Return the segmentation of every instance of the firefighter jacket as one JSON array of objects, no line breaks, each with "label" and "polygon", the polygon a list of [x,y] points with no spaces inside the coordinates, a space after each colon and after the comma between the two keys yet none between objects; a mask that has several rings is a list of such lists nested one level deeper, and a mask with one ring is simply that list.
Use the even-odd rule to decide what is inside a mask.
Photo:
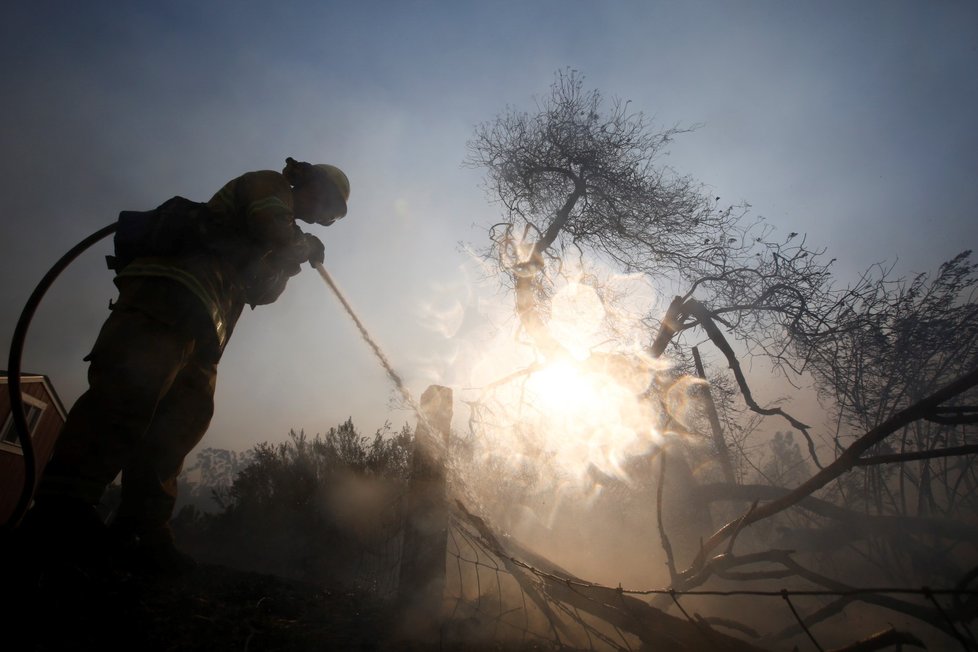
[{"label": "firefighter jacket", "polygon": [[[292,188],[285,177],[278,172],[265,170],[247,173],[227,183],[205,204],[199,205],[197,220],[201,223],[203,236],[198,244],[174,256],[138,258],[123,268],[116,276],[116,284],[125,283],[127,278],[146,277],[162,277],[174,280],[191,293],[202,305],[212,325],[218,351],[222,352],[245,305],[256,306],[274,302],[284,289],[288,278],[297,274],[309,255],[306,236],[294,221]],[[133,306],[167,321],[172,318],[168,306],[147,300],[151,305]]]}]

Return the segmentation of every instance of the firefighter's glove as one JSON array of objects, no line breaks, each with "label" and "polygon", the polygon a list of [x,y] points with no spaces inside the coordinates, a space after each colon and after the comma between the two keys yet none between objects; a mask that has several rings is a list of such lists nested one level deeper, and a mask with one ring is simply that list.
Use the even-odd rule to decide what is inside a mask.
[{"label": "firefighter's glove", "polygon": [[325,249],[323,244],[319,238],[311,234],[305,234],[306,244],[308,255],[308,262],[314,267],[323,264],[325,255]]}]

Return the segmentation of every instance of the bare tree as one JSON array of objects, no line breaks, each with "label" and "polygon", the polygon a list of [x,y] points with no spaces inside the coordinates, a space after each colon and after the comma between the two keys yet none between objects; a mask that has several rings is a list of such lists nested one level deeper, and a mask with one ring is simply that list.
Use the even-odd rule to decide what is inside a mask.
[{"label": "bare tree", "polygon": [[[616,99],[609,102],[596,90],[585,91],[580,74],[572,71],[558,73],[548,96],[539,102],[535,112],[511,110],[480,126],[470,142],[467,164],[485,169],[488,192],[504,209],[503,220],[489,228],[490,245],[483,252],[515,289],[516,311],[525,332],[545,359],[564,352],[547,328],[548,301],[568,255],[590,254],[624,272],[644,274],[660,287],[682,288],[664,318],[649,317],[649,328],[659,331],[648,351],[658,358],[682,332],[697,328],[717,343],[732,365],[734,360],[719,325],[752,350],[799,371],[785,333],[819,335],[838,299],[830,288],[829,262],[795,233],[774,241],[773,229],[760,220],[749,219],[747,206],[721,206],[701,185],[660,163],[672,138],[688,130],[678,127],[656,130],[640,112],[631,111],[629,103]],[[737,375],[738,384],[750,409],[787,416],[782,410],[761,407],[754,399],[744,376]],[[789,416],[788,420],[807,437],[813,458],[816,450],[804,424]]]},{"label": "bare tree", "polygon": [[[558,73],[550,94],[533,114],[512,110],[477,128],[469,147],[468,164],[486,169],[488,190],[505,208],[504,221],[490,227],[491,246],[486,252],[515,283],[520,317],[529,334],[548,348],[552,345],[537,322],[538,298],[546,297],[547,275],[557,273],[569,248],[596,250],[617,259],[627,271],[645,269],[649,251],[659,258],[658,264],[674,270],[683,269],[698,247],[730,229],[736,220],[730,211],[718,211],[689,179],[669,174],[655,165],[669,141],[681,131],[678,127],[656,132],[650,129],[641,113],[632,113],[627,103],[615,99],[606,113],[598,91],[585,91],[578,73]],[[647,249],[639,255],[638,244]]]},{"label": "bare tree", "polygon": [[[791,510],[798,516],[777,529],[783,541],[800,541],[819,554],[843,549],[848,558],[900,572],[909,564],[918,566],[903,578],[939,578],[967,589],[977,541],[973,527],[957,519],[974,522],[976,409],[972,389],[978,383],[976,269],[965,254],[945,264],[934,280],[922,275],[908,281],[889,281],[884,269],[872,269],[850,287],[835,286],[823,250],[811,248],[797,232],[777,239],[771,226],[749,216],[748,205],[723,207],[703,187],[660,163],[670,140],[688,130],[678,127],[657,130],[627,103],[584,88],[580,74],[559,72],[549,92],[530,113],[511,109],[477,129],[469,147],[468,164],[485,169],[488,193],[503,207],[502,221],[489,227],[489,246],[482,252],[515,292],[516,312],[523,330],[544,363],[567,354],[548,328],[549,301],[569,259],[594,257],[623,272],[641,274],[676,295],[663,315],[648,315],[649,357],[658,358],[668,350],[681,358],[678,370],[691,367],[684,354],[694,345],[708,339],[727,365],[738,396],[756,419],[737,418],[730,384],[722,381],[719,410],[710,423],[714,430],[736,425],[742,435],[729,441],[740,455],[731,468],[760,467],[746,452],[746,436],[761,417],[775,416],[803,435],[816,470],[810,477],[781,473],[781,480],[798,486],[738,485],[728,482],[698,488],[685,483],[701,506],[720,501],[746,501],[752,507],[702,540],[691,564],[683,569],[668,559],[674,590],[690,589],[716,578],[746,582],[793,578],[841,595],[806,621],[822,622],[857,599],[911,615],[959,639],[958,625],[975,616],[975,601],[956,601],[953,610],[885,595],[864,595],[831,575],[832,565],[782,547],[735,555],[734,545],[745,528]],[[818,452],[810,427],[773,403],[755,398],[740,358],[760,354],[789,377],[810,371],[840,423],[829,451]],[[677,373],[659,374],[645,396],[659,401],[677,379]],[[663,402],[662,425],[695,436],[702,433],[675,418]],[[670,455],[670,473],[688,473],[681,458]],[[499,381],[506,382],[538,371],[539,363]],[[910,537],[898,534],[906,527],[916,528]],[[818,541],[831,542],[830,549],[818,549]]]},{"label": "bare tree", "polygon": [[[876,268],[862,278],[865,291],[853,296],[846,311],[838,317],[839,330],[813,338],[798,337],[794,343],[808,360],[825,403],[836,415],[835,445],[841,450],[853,442],[853,434],[875,428],[891,415],[920,402],[937,387],[978,368],[978,266],[970,260],[970,252],[964,252],[940,266],[936,274],[919,274],[909,280],[888,278],[888,270]],[[855,511],[876,516],[944,519],[967,522],[978,520],[974,464],[978,450],[978,392],[968,389],[869,448],[858,464],[858,471],[833,484],[826,497]],[[917,528],[897,536],[854,537],[868,556],[895,576],[956,580],[971,567],[962,568],[961,545],[973,549],[974,543],[958,529],[936,537],[933,528]]]}]

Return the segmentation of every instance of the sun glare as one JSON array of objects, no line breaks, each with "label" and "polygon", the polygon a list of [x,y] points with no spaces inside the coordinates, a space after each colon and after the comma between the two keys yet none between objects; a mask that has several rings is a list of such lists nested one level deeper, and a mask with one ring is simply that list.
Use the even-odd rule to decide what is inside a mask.
[{"label": "sun glare", "polygon": [[551,334],[578,360],[583,360],[588,357],[590,349],[598,343],[598,334],[606,314],[604,307],[593,287],[573,281],[560,290],[554,297],[551,303],[551,312],[548,328]]},{"label": "sun glare", "polygon": [[[658,404],[643,397],[660,362],[650,360],[642,353],[640,323],[618,312],[609,313],[594,288],[585,283],[569,281],[557,290],[550,304],[547,329],[562,346],[567,355],[541,363],[538,352],[520,342],[521,334],[501,331],[490,345],[482,349],[471,371],[475,422],[483,455],[510,466],[517,477],[530,467],[540,490],[550,490],[557,484],[561,490],[573,487],[588,496],[607,476],[629,481],[628,461],[649,452],[663,440],[658,430]],[[606,350],[610,333],[618,334],[616,350]],[[634,333],[634,345],[624,345],[626,333]],[[635,279],[621,278],[621,283],[633,283]]]},{"label": "sun glare", "polygon": [[576,365],[566,359],[547,366],[542,370],[532,375],[527,387],[533,395],[540,400],[541,406],[548,412],[556,415],[563,414],[570,416],[574,413],[581,412],[594,407],[592,397],[596,388],[593,379],[579,372]]},{"label": "sun glare", "polygon": [[525,384],[523,422],[532,427],[543,453],[549,456],[562,474],[581,479],[587,477],[593,469],[607,475],[627,479],[627,472],[624,465],[629,458],[647,451],[659,439],[653,428],[653,415],[647,402],[641,401],[626,383],[602,371],[592,369],[589,361],[560,360],[531,375]]}]

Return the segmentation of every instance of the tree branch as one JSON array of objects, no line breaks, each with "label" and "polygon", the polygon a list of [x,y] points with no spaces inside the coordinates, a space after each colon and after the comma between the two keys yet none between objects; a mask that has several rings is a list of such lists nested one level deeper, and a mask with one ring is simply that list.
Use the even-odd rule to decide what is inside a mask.
[{"label": "tree branch", "polygon": [[973,444],[954,447],[881,455],[858,459],[853,466],[861,467],[892,463],[901,463],[915,460],[950,457],[967,455],[978,454],[978,445]]},{"label": "tree branch", "polygon": [[694,299],[690,299],[684,303],[685,312],[690,315],[696,317],[710,338],[725,356],[738,384],[745,402],[752,411],[764,415],[780,415],[800,431],[807,441],[809,452],[814,462],[820,469],[825,467],[819,461],[815,448],[814,442],[808,432],[809,426],[799,421],[779,408],[761,408],[753,398],[751,391],[735,354],[718,327],[714,324],[710,313],[701,303]]},{"label": "tree branch", "polygon": [[675,584],[678,577],[672,547],[664,527],[662,509],[662,504],[664,488],[664,483],[666,471],[667,453],[665,449],[660,451],[661,459],[656,498],[656,507],[657,523],[660,534],[661,544],[666,555],[666,563],[670,578],[671,584]]},{"label": "tree branch", "polygon": [[926,649],[926,645],[919,639],[911,633],[903,632],[890,628],[844,647],[831,649],[827,652],[871,652],[894,646],[899,650],[901,646],[906,645]]},{"label": "tree branch", "polygon": [[[925,534],[978,544],[978,527],[958,520],[934,517],[901,515],[872,515],[843,508],[810,495],[798,501],[797,506],[819,516],[841,522],[853,535],[866,534],[887,534],[904,538],[910,533]],[[696,490],[698,499],[704,502],[728,501],[735,502],[746,500],[777,500],[791,493],[789,489],[766,485],[709,484],[699,486]]]},{"label": "tree branch", "polygon": [[[868,432],[851,445],[833,462],[786,495],[757,507],[745,522],[750,524],[771,516],[791,507],[855,466],[863,452],[905,426],[922,418],[940,404],[978,385],[978,368],[935,392],[926,398],[896,414]],[[693,572],[704,563],[706,555],[731,535],[738,526],[740,519],[728,523],[718,530],[704,543],[700,552],[688,570],[683,573]]]}]

